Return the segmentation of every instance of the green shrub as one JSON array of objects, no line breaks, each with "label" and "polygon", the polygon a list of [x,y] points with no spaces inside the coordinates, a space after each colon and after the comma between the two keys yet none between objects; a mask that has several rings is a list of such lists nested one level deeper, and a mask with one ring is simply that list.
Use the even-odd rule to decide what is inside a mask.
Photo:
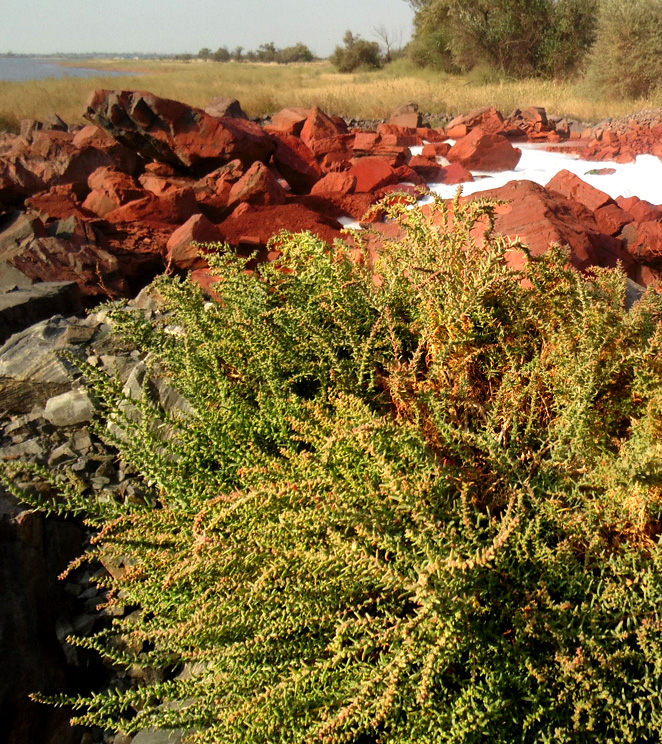
[{"label": "green shrub", "polygon": [[342,73],[352,72],[358,69],[380,69],[383,64],[383,57],[378,43],[365,40],[353,35],[351,31],[347,31],[343,40],[344,46],[337,46],[329,59],[334,66]]},{"label": "green shrub", "polygon": [[502,74],[517,77],[536,75],[548,77],[568,76],[578,69],[595,38],[597,0],[479,0],[469,3],[459,0],[409,0],[416,10],[414,41],[410,47],[413,60],[420,64],[433,64],[451,73],[455,67],[467,72],[477,66],[490,67]]},{"label": "green shrub", "polygon": [[601,0],[597,39],[590,58],[586,81],[598,94],[624,98],[634,98],[651,94],[658,85],[662,74],[662,0],[631,0],[625,3],[618,0]]},{"label": "green shrub", "polygon": [[300,62],[311,62],[314,60],[314,56],[310,49],[303,43],[297,43],[297,44],[287,47],[278,51],[277,56],[277,61],[284,64]]},{"label": "green shrub", "polygon": [[[157,324],[136,310],[116,309],[118,329],[148,354],[155,374],[167,374],[193,407],[189,414],[165,415],[147,386],[141,399],[124,398],[120,384],[78,361],[101,408],[97,428],[142,472],[152,504],[97,504],[88,518],[100,530],[92,552],[129,566],[123,575],[101,581],[110,589],[109,605],[140,608],[97,637],[77,641],[131,667],[162,670],[163,681],[74,701],[81,722],[132,732],[153,726],[186,729],[195,742],[382,742],[386,744],[658,741],[662,730],[662,554],[659,541],[662,500],[662,299],[653,291],[626,310],[626,279],[619,270],[574,271],[559,247],[530,260],[522,274],[505,266],[508,242],[487,232],[484,246],[470,237],[478,220],[489,225],[494,204],[455,205],[451,229],[444,203],[435,202],[432,218],[394,202],[388,211],[406,230],[402,240],[388,243],[371,266],[369,250],[336,244],[334,251],[309,234],[275,238],[283,258],[247,274],[244,260],[225,252],[214,260],[219,301],[209,303],[195,284],[162,277],[157,283],[171,314]],[[60,503],[26,495],[46,509],[85,509],[83,498],[70,487]],[[24,478],[16,464],[5,475]]]}]

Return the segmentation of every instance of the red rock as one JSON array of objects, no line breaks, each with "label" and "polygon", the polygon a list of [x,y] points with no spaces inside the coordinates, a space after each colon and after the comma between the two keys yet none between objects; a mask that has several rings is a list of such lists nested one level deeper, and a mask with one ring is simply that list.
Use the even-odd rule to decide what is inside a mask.
[{"label": "red rock", "polygon": [[385,187],[380,191],[381,196],[394,193],[399,194],[401,193],[418,198],[420,197],[420,193],[417,187],[413,185],[404,183],[399,183],[395,184],[392,184]]},{"label": "red rock", "polygon": [[152,224],[160,226],[167,225],[180,225],[187,221],[191,216],[200,212],[192,188],[185,188],[158,196],[150,193],[144,198],[128,203],[116,209],[105,215],[105,220],[112,223],[137,222],[146,226]]},{"label": "red rock", "polygon": [[78,147],[74,144],[75,136],[67,132],[41,130],[35,133],[32,143],[20,139],[14,142],[11,148],[4,152],[0,164],[0,181],[6,181],[14,184],[14,190],[28,195],[52,186],[70,184],[86,184],[89,174],[100,166],[116,166],[127,172],[133,172],[137,162],[136,156],[117,143],[100,147],[85,145]]},{"label": "red rock", "polygon": [[635,222],[644,222],[658,220],[662,219],[662,209],[645,200],[640,199],[636,196],[632,197],[618,197],[616,200],[617,205],[627,212],[631,214]]},{"label": "red rock", "polygon": [[594,214],[600,232],[608,235],[617,236],[625,225],[633,221],[632,215],[619,207],[618,205],[613,202],[597,209]]},{"label": "red rock", "polygon": [[230,189],[228,200],[230,206],[243,202],[261,206],[284,204],[286,197],[286,192],[278,182],[267,166],[260,162],[255,162],[237,182]]},{"label": "red rock", "polygon": [[144,164],[144,172],[164,178],[175,178],[179,175],[177,170],[172,166],[166,163],[154,162]]},{"label": "red rock", "polygon": [[522,118],[526,121],[536,125],[536,124],[547,125],[548,121],[546,111],[543,107],[532,106],[522,112]]},{"label": "red rock", "polygon": [[457,141],[450,150],[447,156],[449,161],[459,163],[470,170],[481,170],[494,172],[514,169],[521,156],[521,151],[513,147],[506,138],[498,134],[486,134],[478,127],[470,132],[467,136]]},{"label": "red rock", "polygon": [[471,173],[471,172],[458,163],[450,163],[448,166],[444,167],[441,182],[442,183],[451,185],[475,181]]},{"label": "red rock", "polygon": [[345,170],[351,167],[352,163],[352,153],[347,149],[343,149],[327,153],[318,159],[320,167],[325,174],[327,173],[341,171]]},{"label": "red rock", "polygon": [[416,129],[421,126],[422,120],[421,114],[417,112],[403,112],[391,116],[388,123],[398,126],[412,129]]},{"label": "red rock", "polygon": [[441,142],[437,143],[429,143],[423,146],[423,149],[421,154],[424,158],[433,159],[437,157],[446,157],[450,149],[451,145],[447,142]]},{"label": "red rock", "polygon": [[114,138],[101,128],[94,125],[88,125],[83,127],[73,135],[72,144],[78,149],[88,146],[97,147],[106,147],[116,144]]},{"label": "red rock", "polygon": [[199,214],[193,216],[171,235],[166,245],[168,265],[172,264],[180,269],[187,270],[196,269],[206,266],[206,261],[201,252],[200,246],[192,243],[204,244],[221,242],[223,238],[220,230],[203,215]]},{"label": "red rock", "polygon": [[572,200],[573,199],[577,201],[593,211],[613,202],[609,195],[597,189],[583,181],[576,175],[567,170],[563,170],[558,173],[546,184],[546,188],[562,194]]},{"label": "red rock", "polygon": [[445,141],[448,137],[443,128],[434,129],[425,127],[420,127],[416,129],[416,133],[423,141],[427,141],[429,143],[440,143]]},{"label": "red rock", "polygon": [[468,132],[469,132],[468,127],[464,124],[459,124],[451,127],[449,126],[446,127],[447,136],[451,139],[461,139],[467,136]]},{"label": "red rock", "polygon": [[511,181],[503,187],[480,193],[479,197],[497,200],[504,200],[508,203],[496,209],[495,231],[511,237],[521,237],[528,245],[533,255],[539,255],[547,251],[550,244],[557,243],[568,245],[571,250],[571,260],[576,267],[583,270],[592,265],[614,267],[620,260],[625,270],[633,277],[634,265],[621,240],[600,233],[592,213],[586,207],[554,191],[548,191],[541,186],[529,181]]},{"label": "red rock", "polygon": [[626,243],[628,252],[638,262],[657,270],[662,269],[662,222],[656,221],[647,221],[638,223],[632,222],[624,227],[621,234]]},{"label": "red rock", "polygon": [[71,216],[87,219],[97,216],[82,205],[79,197],[72,189],[71,185],[53,186],[50,190],[34,195],[25,201],[26,207],[37,213],[42,220],[66,219]]},{"label": "red rock", "polygon": [[377,128],[377,133],[382,136],[393,135],[397,137],[397,141],[400,146],[418,146],[423,144],[422,138],[418,133],[417,129],[413,128],[399,126],[395,124],[387,123],[380,123]]},{"label": "red rock", "polygon": [[310,111],[309,109],[292,107],[283,109],[272,116],[269,131],[275,131],[290,135],[299,136]]},{"label": "red rock", "polygon": [[193,187],[198,204],[205,215],[214,222],[218,222],[228,216],[230,192],[233,186],[244,174],[244,168],[240,160],[234,160],[209,174],[196,182]]},{"label": "red rock", "polygon": [[149,173],[143,173],[138,180],[143,190],[150,192],[158,196],[192,186],[195,182],[192,178],[167,178]]},{"label": "red rock", "polygon": [[[52,225],[47,236],[42,228],[18,244],[0,248],[0,263],[5,261],[34,281],[75,281],[84,296],[100,298],[128,297],[133,295],[163,269],[159,248],[151,245],[149,250],[133,250],[127,247],[127,235],[121,235],[118,243],[114,244],[90,226],[89,222],[71,216]],[[163,235],[149,231],[156,242],[163,240]]]},{"label": "red rock", "polygon": [[383,158],[392,167],[396,168],[406,163],[410,155],[409,147],[401,144],[401,139],[398,135],[388,134],[382,135],[372,132],[357,132],[355,136],[353,146],[354,160],[356,161],[363,157],[371,156]]},{"label": "red rock", "polygon": [[259,125],[239,119],[218,118],[179,102],[158,97],[148,92],[98,90],[89,99],[85,114],[86,118],[105,129],[118,141],[148,160],[154,160],[192,169],[195,173],[203,175],[234,159],[239,159],[246,165],[259,161],[267,161],[274,149],[271,138]]},{"label": "red rock", "polygon": [[102,167],[95,170],[88,178],[88,186],[91,190],[82,206],[101,217],[126,203],[145,197],[144,191],[134,178],[112,167]]},{"label": "red rock", "polygon": [[272,236],[283,230],[294,232],[310,231],[330,243],[341,235],[341,226],[337,221],[324,217],[301,204],[292,203],[278,206],[251,206],[239,216],[235,213],[218,226],[226,242],[236,246],[248,238],[252,238],[256,244],[265,246]]},{"label": "red rock", "polygon": [[353,140],[353,135],[347,136],[347,127],[339,123],[338,120],[327,115],[317,107],[311,110],[302,127],[300,137],[317,158],[332,152],[347,150]]},{"label": "red rock", "polygon": [[190,272],[189,279],[198,284],[207,296],[218,301],[222,300],[221,295],[216,292],[214,288],[220,280],[209,268],[201,268]]},{"label": "red rock", "polygon": [[447,126],[447,131],[461,131],[460,127],[466,127],[467,132],[463,136],[471,130],[477,127],[481,128],[483,132],[495,134],[503,132],[504,128],[504,119],[500,112],[493,107],[489,107],[472,112],[468,115],[456,117]]},{"label": "red rock", "polygon": [[396,174],[399,184],[404,182],[413,184],[415,186],[424,186],[427,184],[426,180],[408,165],[404,165],[396,168]]},{"label": "red rock", "polygon": [[83,203],[84,208],[94,215],[102,218],[107,214],[118,208],[119,204],[104,191],[93,190],[88,195]]},{"label": "red rock", "polygon": [[333,172],[326,175],[313,186],[310,193],[316,196],[326,197],[330,195],[345,194],[354,193],[357,181],[356,176],[349,172]]},{"label": "red rock", "polygon": [[355,154],[363,155],[371,153],[373,149],[381,140],[381,135],[376,132],[362,132],[360,131],[355,134],[353,145],[353,150]]},{"label": "red rock", "polygon": [[367,157],[359,159],[354,166],[350,169],[349,173],[356,178],[355,192],[373,192],[390,184],[397,182],[397,176],[395,170],[386,162],[382,159],[377,157]]},{"label": "red rock", "polygon": [[46,187],[45,180],[24,166],[20,160],[6,160],[0,159],[0,198],[5,205],[20,205],[27,196],[43,191]]},{"label": "red rock", "polygon": [[437,183],[442,181],[445,171],[444,166],[440,165],[436,160],[427,158],[422,156],[412,156],[408,164],[409,168],[413,170],[428,183]]},{"label": "red rock", "polygon": [[650,266],[640,265],[637,268],[636,275],[633,280],[643,287],[647,287],[655,283],[659,283],[662,276],[662,272],[651,268]]},{"label": "red rock", "polygon": [[314,185],[323,175],[312,151],[297,137],[285,134],[273,135],[276,146],[273,156],[273,161],[277,170],[285,179],[293,192],[299,194],[308,193]]},{"label": "red rock", "polygon": [[295,201],[325,218],[336,220],[342,217],[349,216],[357,220],[363,220],[364,216],[379,199],[383,192],[381,189],[376,192],[346,193],[338,192],[331,192],[322,197],[314,195],[295,197]]}]

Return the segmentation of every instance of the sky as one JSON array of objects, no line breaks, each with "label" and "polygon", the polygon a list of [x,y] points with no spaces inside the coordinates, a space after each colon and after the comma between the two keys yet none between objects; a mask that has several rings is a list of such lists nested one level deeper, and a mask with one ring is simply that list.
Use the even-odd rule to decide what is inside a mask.
[{"label": "sky", "polygon": [[0,0],[0,53],[84,53],[89,52],[196,53],[204,46],[214,50],[222,46],[256,49],[263,43],[273,42],[279,49],[302,41],[318,56],[327,57],[349,29],[367,39],[376,41],[375,27],[384,27],[391,37],[406,43],[411,37],[413,10],[406,0]]}]

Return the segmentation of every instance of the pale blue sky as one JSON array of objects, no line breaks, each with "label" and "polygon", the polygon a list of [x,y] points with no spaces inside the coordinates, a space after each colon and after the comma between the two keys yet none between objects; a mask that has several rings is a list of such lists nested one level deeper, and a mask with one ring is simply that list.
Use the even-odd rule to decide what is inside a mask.
[{"label": "pale blue sky", "polygon": [[255,49],[262,43],[273,41],[277,47],[285,47],[300,41],[307,44],[315,54],[326,57],[339,42],[347,28],[373,41],[375,27],[382,26],[405,43],[411,35],[412,9],[405,0],[0,0],[0,53],[104,52],[109,51],[125,52],[194,53],[206,46],[213,50],[224,45],[231,49],[240,45],[247,49]]}]

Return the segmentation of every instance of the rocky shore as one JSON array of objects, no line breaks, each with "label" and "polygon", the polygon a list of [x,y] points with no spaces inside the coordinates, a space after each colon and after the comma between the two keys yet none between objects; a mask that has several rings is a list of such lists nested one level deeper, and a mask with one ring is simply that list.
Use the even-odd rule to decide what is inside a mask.
[{"label": "rocky shore", "polygon": [[[652,111],[578,131],[567,121],[549,119],[543,109],[534,107],[505,116],[492,108],[451,120],[443,129],[426,127],[414,104],[407,104],[373,129],[357,128],[320,110],[284,109],[262,125],[249,121],[237,102],[216,98],[204,111],[142,91],[94,92],[85,111],[91,125],[72,130],[56,116],[46,123],[24,121],[20,135],[0,134],[0,436],[0,460],[26,460],[68,473],[91,498],[139,497],[141,485],[91,429],[92,403],[71,377],[58,352],[68,350],[118,377],[129,391],[142,389],[146,367],[137,352],[118,343],[101,300],[125,298],[152,315],[161,312],[158,298],[144,288],[162,271],[189,272],[206,289],[212,281],[205,258],[194,243],[209,243],[266,261],[277,257],[268,240],[280,230],[309,230],[331,243],[349,221],[360,222],[369,208],[386,194],[438,183],[457,184],[473,180],[472,171],[510,171],[520,159],[519,143],[565,144],[591,159],[625,161],[645,152],[662,157],[662,114]],[[93,570],[123,570],[118,566],[78,569],[63,583],[56,576],[80,553],[89,536],[81,523],[29,513],[8,493],[0,492],[0,571],[4,596],[0,608],[0,652],[6,665],[0,690],[0,738],[9,743],[79,744],[103,740],[102,732],[73,730],[67,723],[68,713],[29,701],[29,692],[74,691],[103,683],[132,684],[131,676],[102,666],[96,657],[66,644],[66,635],[97,630],[108,620],[95,611],[102,598],[91,581]],[[552,241],[567,244],[576,267],[623,265],[635,295],[658,280],[662,265],[662,207],[633,197],[613,199],[565,170],[544,186],[521,180],[480,195],[506,201],[496,212],[496,231],[525,240],[534,254],[544,252]],[[380,250],[380,234],[392,238],[398,226],[383,222],[378,213],[370,218],[371,250]],[[162,379],[153,381],[159,396],[170,408],[178,405],[177,395]],[[160,732],[143,732],[132,739],[135,744],[177,741]],[[513,254],[515,264],[526,257]],[[113,744],[128,744],[118,736]]]}]

